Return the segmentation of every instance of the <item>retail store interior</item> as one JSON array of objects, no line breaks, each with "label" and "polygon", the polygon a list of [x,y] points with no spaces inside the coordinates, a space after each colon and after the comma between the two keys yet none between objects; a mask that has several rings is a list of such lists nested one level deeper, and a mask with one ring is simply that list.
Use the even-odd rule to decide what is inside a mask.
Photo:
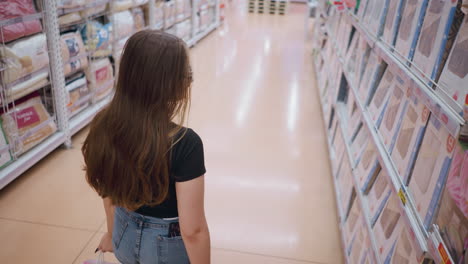
[{"label": "retail store interior", "polygon": [[120,262],[111,251],[104,254],[96,250],[107,229],[106,215],[101,198],[86,180],[82,146],[90,130],[89,124],[113,99],[125,43],[135,33],[144,30],[160,30],[175,35],[184,41],[189,53],[192,71],[191,102],[187,123],[203,140],[205,167],[205,210],[211,237],[211,264],[449,264],[467,264],[468,258],[468,0],[307,0],[6,0],[0,2],[0,248],[0,264],[116,264]]}]

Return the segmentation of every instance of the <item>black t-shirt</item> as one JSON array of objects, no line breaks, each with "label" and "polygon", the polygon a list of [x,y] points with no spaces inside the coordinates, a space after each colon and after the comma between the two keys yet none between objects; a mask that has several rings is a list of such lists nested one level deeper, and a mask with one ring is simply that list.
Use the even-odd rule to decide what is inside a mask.
[{"label": "black t-shirt", "polygon": [[168,196],[162,204],[152,207],[144,206],[135,211],[142,215],[162,218],[170,218],[178,216],[177,200],[175,186],[175,182],[182,182],[191,180],[204,175],[206,171],[204,161],[204,153],[202,140],[191,128],[181,130],[186,134],[173,147],[171,151],[170,170],[170,180]]}]

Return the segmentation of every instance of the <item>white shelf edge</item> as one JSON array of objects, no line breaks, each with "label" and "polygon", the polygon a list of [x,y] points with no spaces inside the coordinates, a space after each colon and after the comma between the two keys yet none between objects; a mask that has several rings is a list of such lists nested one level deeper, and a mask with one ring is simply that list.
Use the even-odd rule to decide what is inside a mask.
[{"label": "white shelf edge", "polygon": [[66,138],[65,134],[62,132],[57,132],[48,138],[31,149],[7,166],[0,171],[0,190],[30,168],[47,155],[65,142]]}]

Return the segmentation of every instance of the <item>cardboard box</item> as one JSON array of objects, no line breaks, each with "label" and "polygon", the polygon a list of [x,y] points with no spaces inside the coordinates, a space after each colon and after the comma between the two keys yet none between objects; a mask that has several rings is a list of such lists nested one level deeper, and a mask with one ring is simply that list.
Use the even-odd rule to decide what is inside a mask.
[{"label": "cardboard box", "polygon": [[376,127],[379,127],[383,117],[384,111],[388,103],[391,93],[391,86],[393,82],[394,76],[389,67],[387,67],[383,76],[379,83],[378,87],[377,87],[370,104],[369,105],[368,110],[373,121]]},{"label": "cardboard box", "polygon": [[369,215],[372,227],[374,226],[391,194],[392,190],[389,176],[386,171],[387,170],[382,169],[379,173],[371,187],[367,195],[369,208]]},{"label": "cardboard box", "polygon": [[436,118],[436,115],[431,115],[423,139],[419,153],[416,160],[413,172],[409,181],[409,194],[412,198],[419,216],[427,229],[431,226],[441,195],[442,189],[446,181],[449,168],[454,151],[456,140],[448,131],[440,120]]},{"label": "cardboard box", "polygon": [[397,34],[397,38],[395,47],[396,51],[401,57],[405,59],[412,60],[417,41],[419,36],[422,24],[426,10],[427,6],[428,0],[407,0],[403,11],[402,18],[399,29]]},{"label": "cardboard box", "polygon": [[460,28],[451,52],[440,77],[437,89],[441,91],[440,95],[456,109],[461,110],[463,107],[465,98],[468,93],[468,45],[465,43],[468,43],[468,15],[465,15],[464,21]]},{"label": "cardboard box", "polygon": [[390,90],[391,91],[389,99],[388,104],[385,111],[383,117],[381,125],[380,123],[379,131],[383,141],[389,153],[392,153],[393,147],[396,140],[397,133],[400,127],[403,115],[406,108],[407,100],[405,100],[405,93],[409,87],[399,76],[395,76],[392,83]]},{"label": "cardboard box", "polygon": [[419,38],[413,61],[414,63],[412,67],[416,66],[418,70],[421,70],[424,75],[434,80],[439,69],[444,52],[447,40],[451,27],[456,7],[458,1],[450,1],[430,0],[426,13]]},{"label": "cardboard box", "polygon": [[392,47],[395,45],[396,37],[400,23],[405,0],[393,0],[389,1],[388,10],[385,21],[384,26],[383,32],[382,39],[385,43]]},{"label": "cardboard box", "polygon": [[387,261],[387,257],[391,259],[395,248],[396,243],[400,235],[403,228],[404,222],[401,215],[400,204],[399,206],[400,201],[397,195],[392,191],[390,196],[385,205],[384,209],[375,223],[373,227],[373,231],[375,236],[377,247],[377,251],[378,257],[382,263],[392,263]]},{"label": "cardboard box", "polygon": [[419,149],[430,113],[429,109],[426,107],[420,99],[420,94],[415,94],[421,90],[411,89],[407,94],[407,99],[408,103],[406,111],[404,113],[403,120],[397,136],[395,148],[392,152],[392,158],[397,168],[398,172],[404,183],[406,183],[413,168],[414,162],[418,153]]},{"label": "cardboard box", "polygon": [[378,161],[378,152],[372,140],[368,140],[365,149],[363,153],[358,161],[357,166],[355,170],[358,178],[359,183],[359,187],[362,192],[367,193],[371,184],[379,172],[381,167]]}]

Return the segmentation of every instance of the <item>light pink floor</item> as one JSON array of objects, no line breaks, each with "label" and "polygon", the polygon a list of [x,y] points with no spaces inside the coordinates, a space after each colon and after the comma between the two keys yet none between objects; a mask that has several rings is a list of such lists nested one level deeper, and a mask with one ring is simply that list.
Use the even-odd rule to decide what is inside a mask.
[{"label": "light pink floor", "polygon": [[[304,7],[294,7],[286,16],[245,14],[246,6],[229,9],[225,25],[213,33],[192,50],[194,74],[193,100],[189,123],[202,137],[205,145],[207,173],[206,202],[208,219],[212,236],[213,263],[232,264],[265,264],[342,263],[335,204],[323,126],[310,56],[310,48],[304,41]],[[56,151],[0,192],[0,263],[11,264],[80,264],[86,259],[95,257],[94,251],[105,228],[104,215],[100,198],[88,187],[84,179],[80,146],[88,131],[84,130],[74,138],[74,149]],[[107,260],[116,262],[112,255],[107,255]]]}]

